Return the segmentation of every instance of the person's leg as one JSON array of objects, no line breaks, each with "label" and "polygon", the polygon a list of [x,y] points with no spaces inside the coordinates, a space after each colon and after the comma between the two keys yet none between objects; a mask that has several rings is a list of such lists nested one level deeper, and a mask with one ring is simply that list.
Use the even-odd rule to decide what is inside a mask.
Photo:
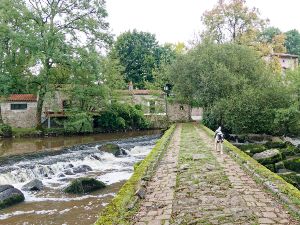
[{"label": "person's leg", "polygon": [[223,154],[223,143],[221,142],[219,143],[220,147],[220,153]]}]

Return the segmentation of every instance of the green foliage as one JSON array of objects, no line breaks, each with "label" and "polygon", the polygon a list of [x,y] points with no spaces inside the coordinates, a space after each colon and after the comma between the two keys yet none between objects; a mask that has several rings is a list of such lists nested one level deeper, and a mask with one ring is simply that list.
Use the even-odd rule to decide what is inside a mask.
[{"label": "green foliage", "polygon": [[115,57],[125,69],[124,72],[126,82],[132,81],[134,85],[140,88],[145,88],[145,82],[154,82],[153,70],[159,68],[161,64],[168,62],[174,57],[174,53],[169,46],[159,46],[158,42],[153,34],[146,32],[139,32],[136,30],[129,31],[122,34],[118,37],[114,45],[112,52],[112,57]]},{"label": "green foliage", "polygon": [[129,210],[128,207],[134,201],[135,197],[135,193],[137,190],[138,184],[141,180],[147,173],[147,171],[151,166],[151,165],[155,163],[156,158],[163,153],[166,149],[170,139],[175,129],[175,125],[172,125],[169,130],[167,130],[161,139],[157,142],[155,146],[152,150],[142,162],[136,168],[133,174],[129,180],[124,184],[118,193],[111,202],[104,210],[100,212],[99,218],[95,224],[100,225],[113,225],[118,224],[127,225],[131,224],[130,218],[137,212],[138,208],[136,205],[133,209]]},{"label": "green foliage", "polygon": [[12,135],[12,130],[11,126],[10,126],[6,124],[0,123],[0,136],[5,137],[11,137]]},{"label": "green foliage", "polygon": [[244,46],[233,44],[215,45],[217,44],[201,44],[186,54],[178,57],[175,63],[172,64],[169,72],[174,83],[174,90],[178,99],[185,99],[186,102],[191,102],[195,101],[199,105],[205,107],[213,105],[215,101],[218,101],[222,98],[226,98],[234,94],[238,95],[239,93],[250,85],[256,87],[257,89],[265,86],[268,81],[269,75],[264,63],[255,51]]},{"label": "green foliage", "polygon": [[92,125],[93,121],[92,116],[85,112],[74,112],[68,115],[68,119],[64,122],[64,129],[66,133],[89,133],[93,132],[93,127]]},{"label": "green foliage", "polygon": [[[288,53],[300,56],[300,39],[300,34],[298,30],[294,29],[295,30],[291,30],[285,33],[286,37],[285,45]],[[299,61],[300,59],[300,57],[299,56]]]},{"label": "green foliage", "polygon": [[206,28],[205,32],[201,35],[206,39],[212,41],[216,41],[219,43],[223,43],[228,41],[233,42],[238,42],[242,43],[246,41],[249,42],[253,41],[257,34],[263,27],[267,22],[259,18],[259,12],[257,8],[249,9],[246,5],[246,0],[229,0],[227,1],[219,1],[217,5],[211,10],[205,12],[202,17],[202,20]]},{"label": "green foliage", "polygon": [[300,172],[300,158],[294,158],[296,159],[286,160],[285,159],[284,164],[285,168],[286,168],[293,171],[298,172]]},{"label": "green foliage", "polygon": [[300,112],[295,106],[291,106],[287,108],[285,108],[277,109],[275,113],[274,126],[276,130],[276,133],[283,134],[289,134],[291,133],[296,134],[300,134]]},{"label": "green foliage", "polygon": [[149,124],[146,119],[145,119],[142,111],[137,109],[133,106],[126,104],[113,103],[95,119],[95,127],[101,128],[105,131],[114,131],[128,129],[143,129],[148,128]]}]

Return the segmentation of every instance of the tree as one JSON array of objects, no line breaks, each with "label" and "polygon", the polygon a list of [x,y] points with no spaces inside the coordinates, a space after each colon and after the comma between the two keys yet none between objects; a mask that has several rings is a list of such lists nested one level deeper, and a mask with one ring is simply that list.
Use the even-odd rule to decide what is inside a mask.
[{"label": "tree", "polygon": [[299,61],[300,59],[300,35],[299,31],[294,29],[295,30],[291,30],[285,33],[286,37],[285,45],[288,53],[290,54],[294,54],[299,56]]},{"label": "tree", "polygon": [[[70,63],[76,61],[80,49],[88,49],[94,47],[98,50],[103,49],[107,44],[111,42],[111,37],[108,32],[108,24],[105,20],[107,13],[105,9],[105,2],[102,0],[45,0],[30,0],[26,1],[18,1],[19,5],[26,5],[26,7],[22,7],[22,22],[30,24],[31,29],[25,34],[27,40],[31,42],[19,46],[24,45],[29,48],[33,56],[31,68],[35,69],[37,78],[35,81],[38,85],[38,92],[39,96],[37,106],[37,126],[41,127],[41,114],[45,95],[49,90],[51,85],[62,81],[56,79],[59,75],[58,71],[69,71],[64,74],[71,78],[77,75],[75,66]],[[18,39],[23,32],[16,33]]]},{"label": "tree", "polygon": [[167,46],[159,46],[158,42],[153,34],[146,32],[139,32],[136,30],[131,31],[133,32],[129,31],[124,33],[119,36],[113,46],[112,54],[118,59],[120,63],[125,69],[124,73],[126,82],[132,81],[134,85],[140,88],[145,88],[145,82],[150,82],[151,84],[154,80],[153,75],[153,70],[158,68],[163,63],[168,61],[172,54],[170,50]]},{"label": "tree", "polygon": [[262,30],[267,21],[259,18],[259,13],[258,9],[254,8],[250,9],[245,5],[247,1],[243,0],[229,0],[227,4],[225,0],[219,0],[218,4],[211,10],[204,13],[202,17],[202,20],[206,28],[202,36],[206,39],[220,43],[228,42],[243,43],[249,43],[253,42],[256,38],[258,33]]},{"label": "tree", "polygon": [[245,46],[234,44],[225,44],[221,45],[213,44],[203,44],[184,55],[179,56],[175,62],[171,66],[169,73],[171,78],[174,82],[174,89],[177,98],[183,99],[184,101],[204,107],[208,107],[221,98],[227,98],[233,94],[237,94],[250,85],[258,88],[263,86],[268,80],[270,76],[269,72],[266,68],[265,64],[255,51]]}]

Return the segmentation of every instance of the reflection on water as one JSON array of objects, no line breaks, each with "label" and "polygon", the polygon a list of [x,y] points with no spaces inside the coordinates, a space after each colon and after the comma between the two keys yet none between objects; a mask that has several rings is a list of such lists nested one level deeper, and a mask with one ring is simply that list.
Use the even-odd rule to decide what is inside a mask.
[{"label": "reflection on water", "polygon": [[67,136],[55,137],[33,138],[26,138],[4,139],[0,139],[0,157],[3,156],[15,155],[19,154],[36,152],[46,150],[58,150],[62,148],[62,147],[66,147],[81,144],[91,143],[95,142],[113,140],[146,135],[157,134],[161,132],[160,130],[149,130],[147,131],[136,131],[119,133],[99,134],[80,136]]}]

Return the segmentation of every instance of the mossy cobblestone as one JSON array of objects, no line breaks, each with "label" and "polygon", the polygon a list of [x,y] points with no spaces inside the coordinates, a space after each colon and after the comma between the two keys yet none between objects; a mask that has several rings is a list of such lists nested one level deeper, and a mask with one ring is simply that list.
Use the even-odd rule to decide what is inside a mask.
[{"label": "mossy cobblestone", "polygon": [[[140,209],[132,223],[139,225],[152,225],[157,224],[161,225],[174,224],[182,225],[193,224],[221,224],[225,225],[234,224],[252,225],[261,224],[299,224],[272,195],[267,192],[262,185],[256,183],[250,175],[243,170],[240,165],[227,155],[226,153],[222,155],[214,151],[214,146],[212,138],[207,135],[200,127],[194,124],[182,124],[181,136],[179,132],[181,128],[177,128],[166,155],[158,166],[158,169],[153,179],[148,184],[146,196],[142,202]],[[175,169],[173,165],[177,165]],[[176,185],[174,181],[176,178]]]}]

